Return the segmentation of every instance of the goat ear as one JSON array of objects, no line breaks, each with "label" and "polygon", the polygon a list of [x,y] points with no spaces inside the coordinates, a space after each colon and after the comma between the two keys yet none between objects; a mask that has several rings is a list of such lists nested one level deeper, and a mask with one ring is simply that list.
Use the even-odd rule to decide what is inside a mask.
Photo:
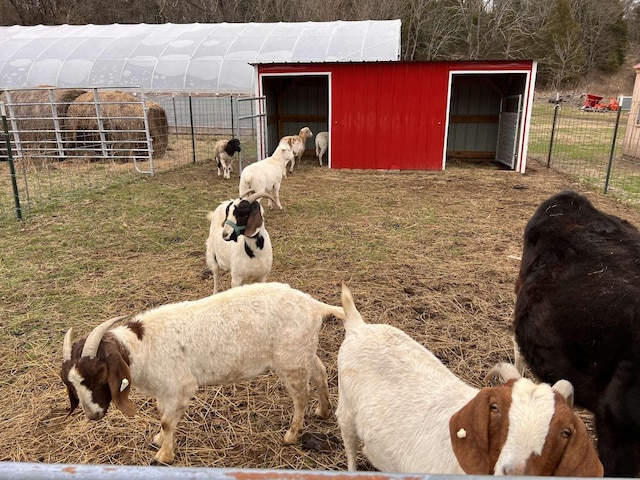
[{"label": "goat ear", "polygon": [[552,387],[554,391],[559,393],[566,403],[569,408],[572,409],[574,405],[574,390],[573,386],[569,381],[561,379],[556,382]]},{"label": "goat ear", "polygon": [[475,397],[451,417],[449,424],[450,435],[453,451],[461,467],[467,474],[488,475],[492,474],[492,470],[495,463],[490,461],[490,439],[489,424],[490,404],[489,387],[479,391]]},{"label": "goat ear", "polygon": [[564,450],[560,462],[552,475],[566,477],[602,477],[604,474],[604,468],[591,442],[590,438],[584,425],[577,417],[574,421],[575,431],[569,441],[568,445]]},{"label": "goat ear", "polygon": [[129,399],[131,376],[128,366],[122,357],[119,353],[112,353],[107,357],[108,369],[108,382],[113,403],[127,416],[133,416],[136,412],[136,408]]},{"label": "goat ear", "polygon": [[259,202],[255,201],[252,205],[252,209],[247,221],[246,228],[244,234],[247,237],[252,237],[256,234],[258,230],[262,225],[263,219]]}]

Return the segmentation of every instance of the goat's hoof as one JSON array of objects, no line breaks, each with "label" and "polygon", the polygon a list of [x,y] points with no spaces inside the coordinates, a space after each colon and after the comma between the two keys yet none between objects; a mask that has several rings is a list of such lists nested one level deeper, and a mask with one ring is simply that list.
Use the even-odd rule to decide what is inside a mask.
[{"label": "goat's hoof", "polygon": [[171,464],[163,462],[162,462],[154,458],[154,459],[151,460],[150,465],[153,466],[168,466]]},{"label": "goat's hoof", "polygon": [[290,431],[288,431],[285,435],[284,439],[284,443],[289,445],[297,443],[298,438],[298,434],[296,434]]}]

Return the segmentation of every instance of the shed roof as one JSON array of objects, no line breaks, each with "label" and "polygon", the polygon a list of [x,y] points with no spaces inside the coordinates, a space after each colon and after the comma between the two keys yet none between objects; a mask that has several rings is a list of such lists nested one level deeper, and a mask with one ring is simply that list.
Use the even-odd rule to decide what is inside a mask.
[{"label": "shed roof", "polygon": [[0,88],[32,87],[46,84],[60,87],[83,88],[97,86],[142,87],[148,90],[240,92],[254,92],[255,70],[250,63],[396,61],[400,53],[401,20],[372,21],[353,21],[277,23],[163,24],[138,24],[31,26],[0,27]]}]

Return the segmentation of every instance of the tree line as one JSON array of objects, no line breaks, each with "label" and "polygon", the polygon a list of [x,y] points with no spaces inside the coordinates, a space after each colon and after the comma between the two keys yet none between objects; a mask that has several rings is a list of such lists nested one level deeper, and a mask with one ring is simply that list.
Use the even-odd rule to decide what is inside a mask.
[{"label": "tree line", "polygon": [[594,75],[615,72],[621,67],[627,54],[637,54],[640,50],[640,0],[282,0],[109,0],[0,0],[0,25],[152,23],[287,22],[349,20],[380,20],[401,18],[402,22],[402,60],[481,60],[532,59],[538,61],[538,85],[554,89],[569,88]]}]

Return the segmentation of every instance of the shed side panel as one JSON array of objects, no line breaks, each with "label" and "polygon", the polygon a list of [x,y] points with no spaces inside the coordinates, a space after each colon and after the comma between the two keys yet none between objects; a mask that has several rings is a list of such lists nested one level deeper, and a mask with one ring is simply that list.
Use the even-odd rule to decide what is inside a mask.
[{"label": "shed side panel", "polygon": [[446,115],[448,70],[444,64],[407,64],[338,65],[334,68],[332,92],[332,168],[369,169],[441,169],[444,144],[445,119]]}]

